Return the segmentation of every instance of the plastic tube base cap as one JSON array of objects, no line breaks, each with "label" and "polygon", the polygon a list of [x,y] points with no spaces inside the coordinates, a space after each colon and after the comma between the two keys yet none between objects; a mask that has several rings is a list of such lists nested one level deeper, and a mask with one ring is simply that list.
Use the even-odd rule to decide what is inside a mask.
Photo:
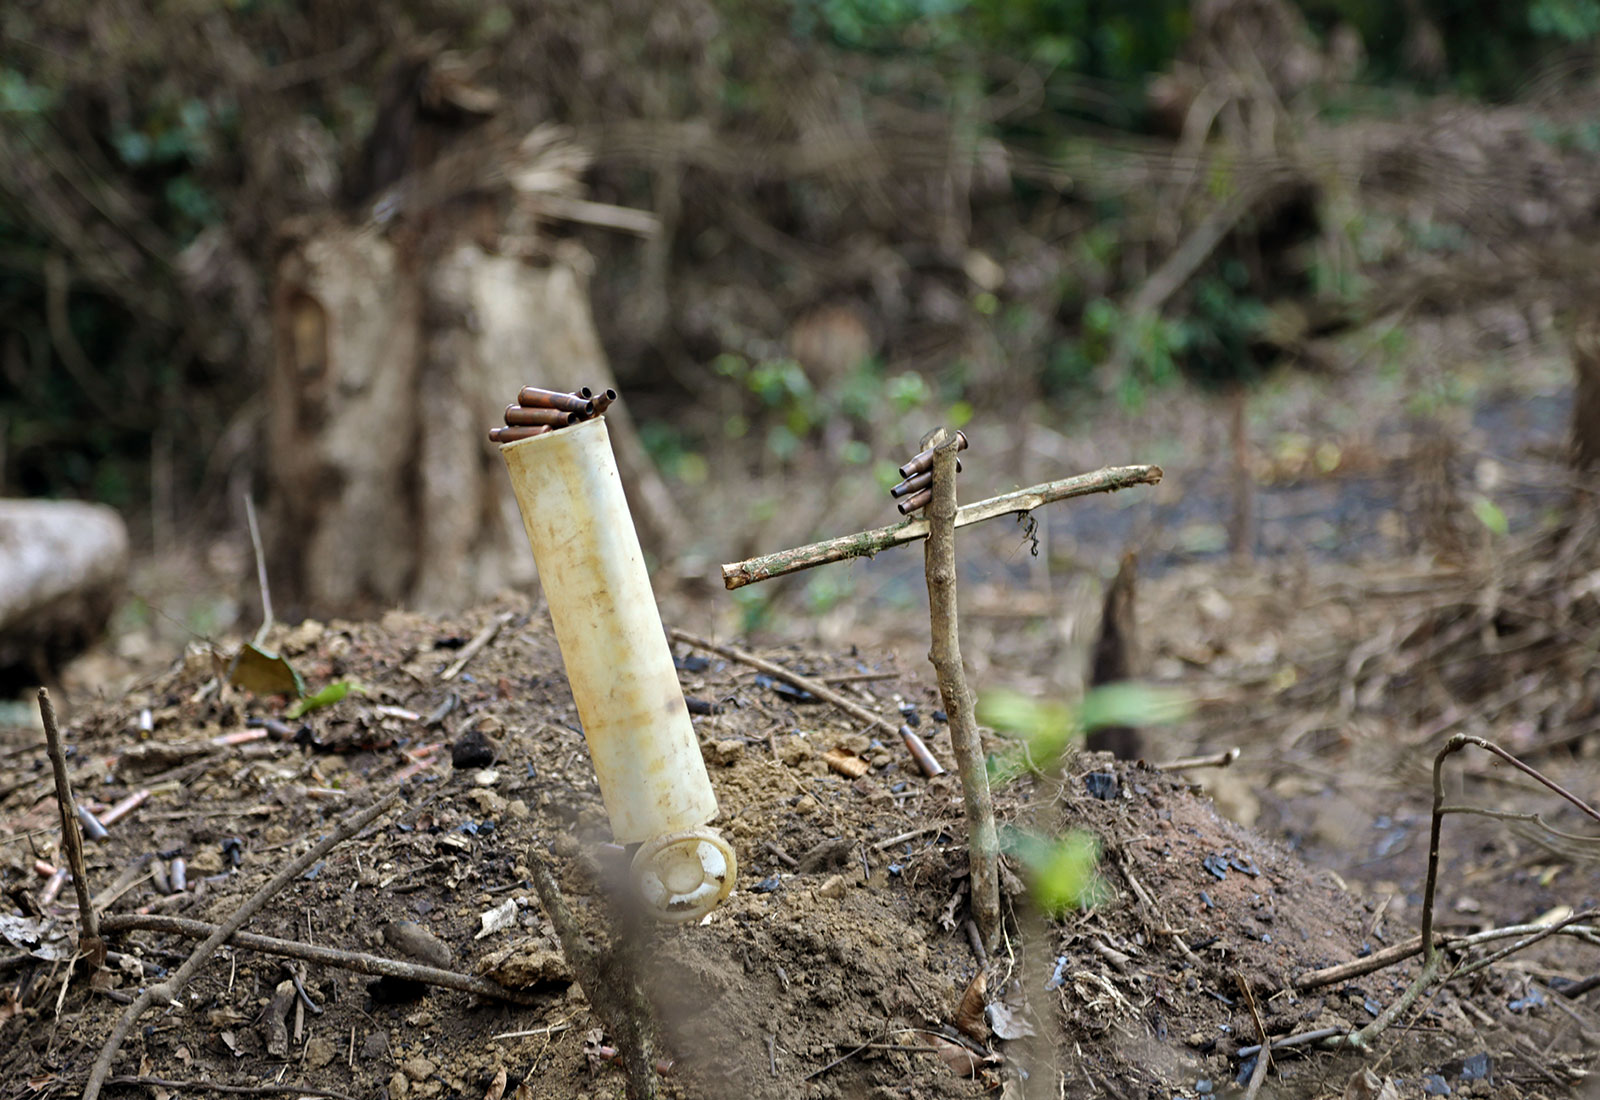
[{"label": "plastic tube base cap", "polygon": [[737,876],[737,858],[731,846],[715,830],[699,829],[657,837],[641,845],[632,862],[632,877],[636,893],[646,912],[656,919],[668,923],[685,923],[699,919],[712,910],[731,893]]}]

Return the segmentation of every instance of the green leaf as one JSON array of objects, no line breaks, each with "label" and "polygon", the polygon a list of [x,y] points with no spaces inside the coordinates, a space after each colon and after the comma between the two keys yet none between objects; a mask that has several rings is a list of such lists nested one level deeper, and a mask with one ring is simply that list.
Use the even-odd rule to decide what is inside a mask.
[{"label": "green leaf", "polygon": [[1070,909],[1090,906],[1095,901],[1099,891],[1095,870],[1099,854],[1099,841],[1093,834],[1083,830],[1073,830],[1062,838],[1049,839],[1018,831],[1010,831],[1006,838],[1005,848],[1022,861],[1030,893],[1036,905],[1049,916],[1058,917]]},{"label": "green leaf", "polygon": [[1477,519],[1492,533],[1499,536],[1505,536],[1509,529],[1508,521],[1503,511],[1485,496],[1476,496],[1472,503],[1472,510]]},{"label": "green leaf", "polygon": [[1075,720],[1070,708],[1060,702],[1036,700],[1018,692],[1006,690],[997,690],[983,694],[976,709],[976,716],[980,722],[997,730],[1019,733],[1031,738],[1048,729],[1074,725]]},{"label": "green leaf", "polygon": [[257,695],[289,695],[299,698],[305,694],[304,681],[289,662],[279,655],[246,643],[234,659],[229,674],[229,682]]},{"label": "green leaf", "polygon": [[286,711],[286,718],[292,720],[314,711],[339,702],[352,692],[366,694],[365,689],[356,681],[338,681],[328,685],[313,695],[299,700]]},{"label": "green leaf", "polygon": [[1083,729],[1088,730],[1109,726],[1145,726],[1171,723],[1187,716],[1190,700],[1181,692],[1134,681],[1106,684],[1089,691],[1078,708],[1078,717]]}]

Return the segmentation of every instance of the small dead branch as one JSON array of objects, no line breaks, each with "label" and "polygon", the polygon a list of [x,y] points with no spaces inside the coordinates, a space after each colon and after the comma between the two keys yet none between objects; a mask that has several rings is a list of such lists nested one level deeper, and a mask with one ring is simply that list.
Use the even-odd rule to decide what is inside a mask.
[{"label": "small dead branch", "polygon": [[497,636],[501,629],[511,621],[514,616],[513,612],[505,612],[498,615],[464,646],[457,657],[440,675],[440,681],[450,681],[459,675],[470,661]]},{"label": "small dead branch", "polygon": [[[1599,914],[1600,910],[1585,910],[1560,921],[1530,929],[1518,928],[1514,934],[1523,935],[1522,939],[1481,959],[1452,971],[1450,978],[1465,977],[1484,969],[1550,936],[1562,934],[1574,935],[1594,943],[1600,943],[1595,934],[1595,929],[1580,923],[1594,919]],[[1497,933],[1513,934],[1509,929],[1495,929]]]},{"label": "small dead branch", "polygon": [[1151,769],[1160,772],[1169,772],[1203,768],[1225,768],[1231,766],[1239,758],[1241,751],[1237,746],[1214,754],[1185,757],[1165,762],[1149,765]]},{"label": "small dead branch", "polygon": [[98,925],[97,915],[89,890],[77,807],[70,788],[68,772],[54,708],[46,688],[39,687],[38,701],[47,741],[47,750],[53,769],[57,801],[62,822],[62,845],[67,857],[77,896],[80,916],[79,950],[87,959],[92,970],[99,970],[105,963],[106,950]]},{"label": "small dead branch", "polygon": [[[929,536],[929,518],[923,517],[721,566],[725,587],[730,590],[827,563],[875,555],[878,551]],[[955,529],[1009,514],[1025,514],[1054,501],[1103,492],[1112,492],[1137,485],[1159,483],[1163,475],[1161,467],[1152,465],[1113,467],[1029,487],[960,507],[954,518]]]},{"label": "small dead branch", "polygon": [[252,495],[246,492],[244,499],[247,520],[257,572],[262,610],[262,622],[254,637],[254,644],[258,647],[262,645],[275,620],[265,561],[265,556]]},{"label": "small dead branch", "polygon": [[108,1078],[105,1084],[117,1086],[138,1086],[176,1091],[191,1091],[214,1092],[233,1095],[284,1095],[326,1097],[336,1100],[357,1100],[349,1094],[332,1090],[296,1084],[276,1084],[247,1086],[224,1084],[208,1080],[194,1081],[183,1081],[145,1076],[118,1076]]},{"label": "small dead branch", "polygon": [[[1342,1035],[1342,1028],[1323,1028],[1287,1036],[1271,1041],[1269,1049],[1275,1052],[1316,1043]],[[1238,1058],[1248,1058],[1260,1052],[1261,1045],[1240,1047],[1237,1053]]]},{"label": "small dead branch", "polygon": [[[1414,937],[1409,940],[1384,948],[1364,957],[1304,974],[1296,978],[1292,984],[1295,989],[1305,991],[1343,982],[1388,967],[1420,953],[1422,949],[1420,937]],[[1445,938],[1441,935],[1438,939],[1438,945],[1443,945]]]},{"label": "small dead branch", "polygon": [[799,689],[809,692],[859,720],[874,726],[878,726],[892,733],[900,729],[897,725],[847,697],[820,680],[798,674],[775,663],[735,647],[720,644],[672,627],[668,632],[670,638],[674,641],[725,657],[792,684]]},{"label": "small dead branch", "polygon": [[91,1069],[81,1100],[96,1100],[109,1073],[110,1066],[134,1022],[157,1001],[172,1003],[188,982],[218,948],[236,933],[258,911],[292,881],[336,846],[354,836],[390,809],[402,793],[396,789],[366,809],[350,817],[336,829],[287,866],[243,903],[235,913],[194,950],[182,966],[163,982],[146,988],[121,1015]]},{"label": "small dead branch", "polygon": [[[374,976],[398,978],[517,1004],[536,1004],[538,999],[486,979],[425,965],[357,952],[351,952],[247,932],[238,931],[227,941],[234,947],[287,958],[294,958]],[[215,934],[217,926],[188,918],[151,914],[115,914],[104,917],[102,928],[107,934],[135,930],[152,931],[203,939]]]},{"label": "small dead branch", "polygon": [[[1428,859],[1418,940],[1424,955],[1422,970],[1398,998],[1364,1028],[1323,1041],[1326,1047],[1370,1050],[1372,1041],[1390,1026],[1440,977],[1445,956],[1433,934],[1434,910],[1440,854],[1440,842],[1443,819],[1449,813],[1477,812],[1472,808],[1444,804],[1443,766],[1448,757],[1471,744],[1492,754],[1559,795],[1595,821],[1600,821],[1600,811],[1506,750],[1483,738],[1456,732],[1435,755],[1433,767],[1433,798]],[[1463,972],[1472,973],[1550,935],[1582,930],[1593,936],[1593,930],[1575,923],[1595,914],[1583,913],[1537,931],[1515,944],[1471,965]],[[1482,933],[1465,939],[1482,942]],[[1464,971],[1458,970],[1444,977],[1444,981]],[[1490,931],[1503,938],[1498,929]]]},{"label": "small dead branch", "polygon": [[875,843],[872,848],[876,851],[883,851],[905,842],[928,834],[941,832],[948,828],[947,823],[939,822],[933,824],[922,826],[896,835]]},{"label": "small dead branch", "polygon": [[939,430],[929,444],[934,447],[932,497],[927,507],[929,533],[925,548],[925,571],[930,604],[931,640],[929,659],[933,663],[961,778],[968,830],[972,912],[985,947],[992,946],[998,938],[1000,923],[998,858],[999,848],[985,758],[977,730],[972,695],[967,685],[959,645],[956,568],[954,555],[956,454],[960,444],[959,436]]},{"label": "small dead branch", "polygon": [[1235,971],[1236,983],[1246,1001],[1260,1041],[1256,1064],[1252,1072],[1242,1100],[1253,1100],[1258,1094],[1272,1060],[1271,1053],[1270,1040],[1253,993],[1242,973]]}]

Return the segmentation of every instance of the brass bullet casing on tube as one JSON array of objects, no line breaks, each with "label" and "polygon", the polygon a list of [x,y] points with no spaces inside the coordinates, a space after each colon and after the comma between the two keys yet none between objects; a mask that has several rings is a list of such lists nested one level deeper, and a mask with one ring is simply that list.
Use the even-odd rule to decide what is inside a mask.
[{"label": "brass bullet casing on tube", "polygon": [[521,389],[518,396],[518,404],[523,407],[552,409],[568,412],[572,412],[587,416],[594,413],[593,402],[588,399],[587,391],[583,396],[529,386]]},{"label": "brass bullet casing on tube", "polygon": [[556,409],[544,407],[528,407],[520,405],[508,405],[505,410],[504,419],[507,426],[539,426],[562,427],[566,426],[574,414]]}]

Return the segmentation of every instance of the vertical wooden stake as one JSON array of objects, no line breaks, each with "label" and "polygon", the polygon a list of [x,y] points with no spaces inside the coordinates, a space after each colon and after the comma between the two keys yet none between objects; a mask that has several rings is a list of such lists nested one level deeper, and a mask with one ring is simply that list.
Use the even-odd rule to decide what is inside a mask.
[{"label": "vertical wooden stake", "polygon": [[957,587],[954,551],[954,522],[956,513],[955,468],[958,440],[940,428],[926,445],[934,446],[932,498],[927,508],[929,533],[925,546],[925,569],[930,605],[931,633],[930,660],[934,667],[962,782],[965,814],[968,823],[971,903],[972,913],[985,946],[992,948],[997,941],[1000,924],[998,877],[998,841],[984,756],[976,729],[973,702],[964,674],[958,638]]},{"label": "vertical wooden stake", "polygon": [[93,906],[89,890],[76,804],[70,788],[67,767],[53,704],[46,689],[39,687],[38,701],[47,742],[47,749],[54,773],[57,799],[62,823],[62,847],[72,873],[80,911],[79,951],[87,957],[91,970],[98,970],[105,964],[106,946],[99,932],[97,914]]}]

